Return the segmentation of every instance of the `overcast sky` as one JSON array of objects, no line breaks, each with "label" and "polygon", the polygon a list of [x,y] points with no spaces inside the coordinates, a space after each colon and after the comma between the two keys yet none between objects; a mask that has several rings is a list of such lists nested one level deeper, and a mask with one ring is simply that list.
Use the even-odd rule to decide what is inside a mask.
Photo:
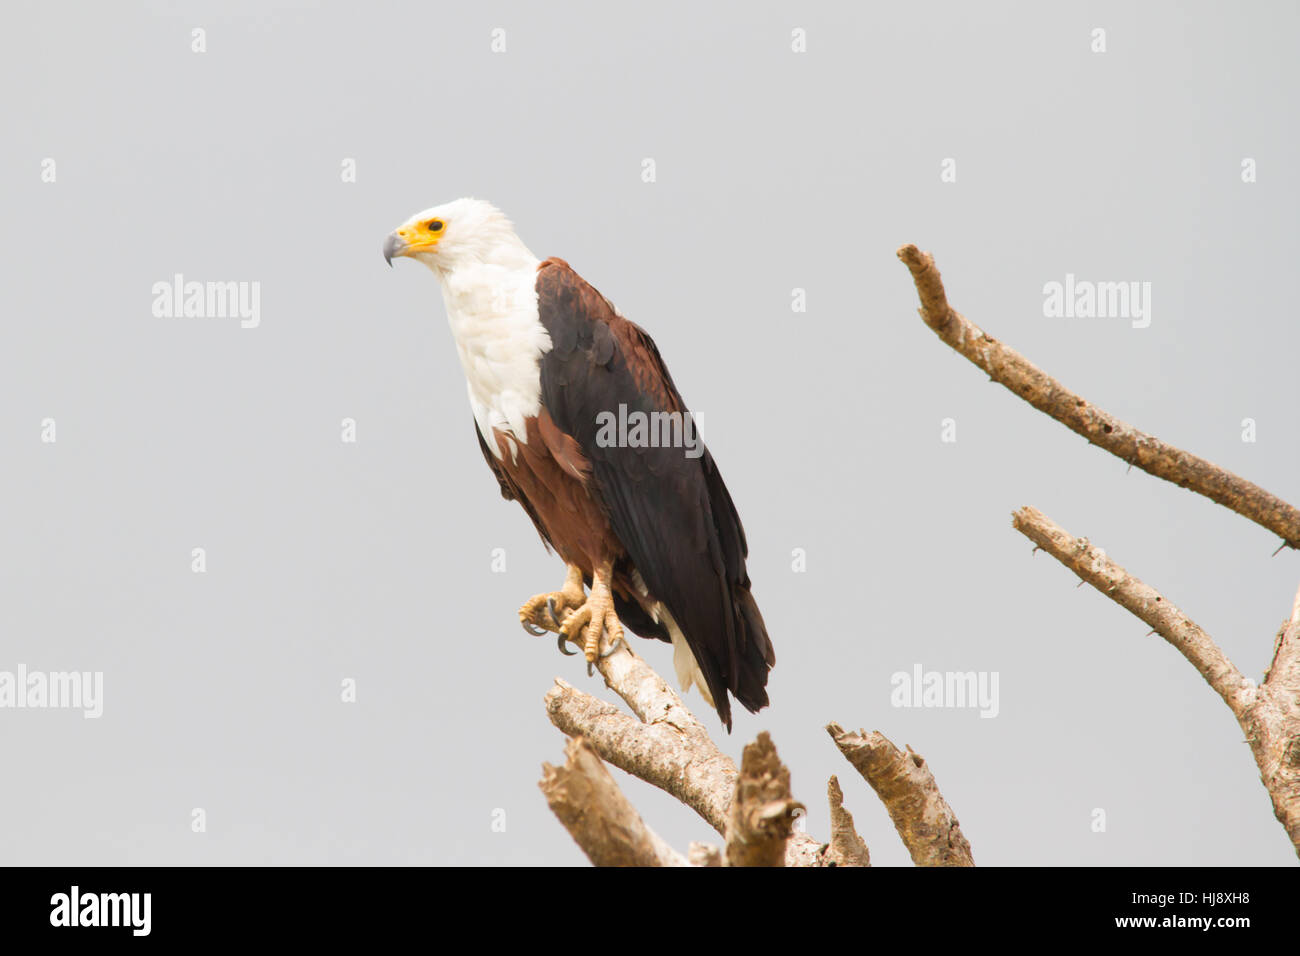
[{"label": "overcast sky", "polygon": [[[821,730],[828,721],[880,731],[926,756],[981,864],[1294,864],[1232,714],[1172,647],[1012,530],[1010,512],[1027,504],[1095,543],[1205,626],[1247,676],[1260,677],[1300,578],[1300,558],[1250,522],[1104,454],[988,380],[923,326],[897,246],[910,241],[934,252],[955,308],[1101,407],[1294,501],[1300,500],[1300,336],[1289,279],[1300,256],[1296,111],[1300,14],[1293,3],[1000,4],[416,4],[15,4],[3,33],[4,347],[0,349],[0,510],[0,670],[102,672],[101,716],[70,709],[1,709],[0,859],[17,864],[331,863],[574,864],[585,862],[536,789],[542,762],[561,760],[563,742],[540,705],[555,676],[607,697],[601,680],[517,626],[517,605],[563,580],[519,506],[503,501],[475,443],[465,389],[434,276],[410,262],[384,267],[383,237],[415,211],[467,194],[498,203],[536,254],[561,256],[654,336],[724,475],[749,534],[751,578],[777,652],[769,709],[725,733],[694,691],[687,699],[734,756],[763,728],[772,731],[814,834],[827,835],[826,778],[836,772],[877,865],[909,862],[882,807]],[[894,707],[891,676],[915,670],[998,675],[998,710]],[[1044,287],[1069,282],[1137,282],[1145,314],[1053,316]],[[671,798],[618,774],[651,825],[678,848],[717,836]],[[174,279],[241,283],[249,310],[197,318],[158,300]],[[671,674],[669,647],[640,642],[652,665]]]}]

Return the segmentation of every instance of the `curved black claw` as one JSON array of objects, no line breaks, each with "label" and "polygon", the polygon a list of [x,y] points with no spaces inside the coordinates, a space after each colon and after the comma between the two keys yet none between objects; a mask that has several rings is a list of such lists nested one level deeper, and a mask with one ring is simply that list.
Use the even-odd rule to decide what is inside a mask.
[{"label": "curved black claw", "polygon": [[546,630],[538,628],[529,621],[525,620],[521,621],[521,625],[526,632],[533,636],[541,636],[547,633]]},{"label": "curved black claw", "polygon": [[[612,641],[608,649],[599,654],[599,659],[604,659],[610,657],[619,647],[623,643],[623,639],[620,635]],[[587,665],[587,673],[589,677],[593,676],[594,662],[589,661]]]},{"label": "curved black claw", "polygon": [[547,602],[547,607],[548,613],[555,626],[555,630],[558,631],[562,623],[557,616],[552,598],[548,597]]},{"label": "curved black claw", "polygon": [[557,646],[560,652],[566,656],[575,656],[579,651],[571,651],[567,649],[565,636],[562,634],[558,637]]}]

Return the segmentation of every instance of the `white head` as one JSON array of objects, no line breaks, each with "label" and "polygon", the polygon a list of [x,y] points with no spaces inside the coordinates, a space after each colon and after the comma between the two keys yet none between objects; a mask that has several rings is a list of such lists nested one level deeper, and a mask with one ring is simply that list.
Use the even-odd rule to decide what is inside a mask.
[{"label": "white head", "polygon": [[526,419],[537,415],[540,407],[539,357],[551,347],[549,334],[539,319],[536,287],[538,261],[517,237],[509,220],[489,202],[465,198],[419,212],[386,238],[383,252],[390,265],[394,257],[408,257],[426,264],[439,278],[450,326],[466,376],[471,407],[481,434],[494,454],[502,455],[494,431],[504,431],[512,442],[527,443]]},{"label": "white head", "polygon": [[445,274],[466,266],[485,265],[507,268],[525,267],[536,260],[515,233],[512,224],[504,214],[489,202],[470,198],[461,198],[418,213],[388,236],[384,244],[384,256],[391,266],[393,257],[410,257],[423,263],[438,273]]}]

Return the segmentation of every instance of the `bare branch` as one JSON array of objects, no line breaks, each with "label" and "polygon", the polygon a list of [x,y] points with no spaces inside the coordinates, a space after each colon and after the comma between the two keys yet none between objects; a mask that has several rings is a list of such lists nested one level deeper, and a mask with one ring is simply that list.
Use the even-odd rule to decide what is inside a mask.
[{"label": "bare branch", "polygon": [[[737,774],[734,761],[719,751],[699,723],[679,703],[661,707],[676,719],[644,723],[619,711],[615,706],[595,698],[558,679],[544,699],[550,721],[568,736],[582,735],[604,760],[670,794],[692,809],[719,832],[723,832]],[[663,693],[673,694],[664,684]]]},{"label": "bare branch", "polygon": [[1083,538],[1075,538],[1036,509],[1027,506],[1014,513],[1013,522],[1015,528],[1093,587],[1140,618],[1183,654],[1239,717],[1255,702],[1256,686],[1244,677],[1204,631],[1157,591],[1131,575]]},{"label": "bare branch", "polygon": [[922,757],[911,750],[901,751],[879,732],[848,732],[835,722],[826,727],[842,753],[872,787],[884,804],[915,864],[922,866],[974,866],[971,849],[951,808],[944,799],[932,774]]},{"label": "bare branch", "polygon": [[1138,616],[1184,655],[1229,706],[1245,734],[1274,807],[1275,815],[1300,855],[1300,622],[1293,604],[1292,615],[1279,633],[1271,666],[1261,686],[1244,677],[1207,634],[1162,595],[1129,574],[1086,540],[1072,536],[1035,509],[1026,507],[1014,514],[1015,528],[1111,600]]},{"label": "bare branch", "polygon": [[[723,834],[738,772],[732,759],[717,748],[708,734],[672,691],[639,657],[635,667],[621,668],[614,673],[631,675],[631,687],[611,684],[625,699],[636,689],[652,686],[646,670],[659,687],[644,703],[647,711],[666,715],[660,721],[644,724],[608,703],[595,698],[558,679],[544,699],[548,716],[555,726],[570,737],[582,735],[603,760],[667,792],[695,811],[718,832]],[[822,866],[825,845],[804,833],[796,832],[787,843],[787,867]]]},{"label": "bare branch", "polygon": [[1277,636],[1272,660],[1266,675],[1265,683],[1271,688],[1275,688],[1285,695],[1289,689],[1300,706],[1300,590],[1297,590],[1290,618],[1283,625]]},{"label": "bare branch", "polygon": [[1261,778],[1270,794],[1277,819],[1282,823],[1300,856],[1300,591],[1296,592],[1290,619],[1283,625],[1265,681],[1259,690],[1260,702],[1242,722],[1261,772]]},{"label": "bare branch", "polygon": [[910,270],[919,295],[923,320],[944,342],[986,372],[990,378],[1099,447],[1153,475],[1203,495],[1280,536],[1288,547],[1300,549],[1300,509],[1230,472],[1134,428],[1073,393],[1014,350],[995,340],[950,307],[934,259],[911,244],[898,249],[898,256]]},{"label": "bare branch", "polygon": [[[869,852],[845,806],[837,778],[828,781],[833,840],[826,845],[793,828],[802,806],[791,797],[789,775],[766,732],[745,749],[740,771],[676,694],[626,643],[596,663],[606,683],[631,707],[634,717],[559,680],[546,696],[547,716],[572,739],[564,768],[544,767],[542,786],[554,811],[594,862],[601,865],[870,866]],[[1185,656],[1232,709],[1247,736],[1276,813],[1300,854],[1300,592],[1277,638],[1272,665],[1261,686],[1245,678],[1204,631],[1150,587],[1130,575],[1084,539],[1074,538],[1031,507],[1015,514],[1015,527],[1094,587],[1150,625]],[[898,252],[913,274],[924,320],[945,342],[1020,397],[1100,447],[1153,474],[1200,493],[1283,537],[1284,546],[1300,547],[1300,510],[1233,474],[1137,430],[1076,396],[1014,351],[992,339],[950,307],[933,258],[908,245]],[[832,723],[826,727],[839,748],[880,797],[917,866],[974,866],[971,848],[924,759],[908,747],[901,751],[880,733],[851,733]],[[686,859],[646,828],[601,762],[601,758],[673,795],[726,837],[724,850],[694,842]]]},{"label": "bare branch", "polygon": [[[667,792],[695,811],[719,833],[724,833],[738,773],[734,760],[719,750],[706,729],[668,685],[625,641],[616,651],[596,663],[607,685],[623,699],[640,719],[636,719],[558,679],[544,700],[551,722],[568,736],[583,735],[605,761]],[[799,831],[786,842],[786,866],[821,866],[826,845]]]},{"label": "bare branch", "polygon": [[552,810],[595,866],[687,866],[687,861],[647,827],[623,794],[595,752],[580,738],[573,738],[566,746],[566,764],[561,767],[544,764],[540,787]]},{"label": "bare branch", "polygon": [[838,866],[867,867],[871,866],[868,848],[861,836],[857,833],[851,813],[844,807],[842,790],[839,784],[837,777],[833,775],[829,779],[828,792],[832,830],[831,842],[826,854],[827,862]]},{"label": "bare branch", "polygon": [[794,819],[805,808],[791,797],[789,770],[781,762],[769,734],[762,731],[755,742],[745,746],[735,795],[728,813],[725,856],[727,867],[778,867],[784,864],[787,840],[792,836]]}]

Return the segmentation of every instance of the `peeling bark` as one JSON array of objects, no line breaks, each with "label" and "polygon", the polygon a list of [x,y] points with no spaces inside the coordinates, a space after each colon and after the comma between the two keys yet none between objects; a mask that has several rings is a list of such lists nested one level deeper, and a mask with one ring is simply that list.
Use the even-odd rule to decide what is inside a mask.
[{"label": "peeling bark", "polygon": [[594,698],[559,679],[545,697],[546,710],[553,724],[568,736],[582,735],[607,762],[667,792],[692,809],[719,832],[723,832],[737,774],[735,763],[718,749],[705,731],[683,707],[673,708],[677,722],[644,723],[621,712],[616,706]]},{"label": "peeling bark", "polygon": [[826,728],[842,753],[875,791],[885,806],[914,863],[919,866],[974,866],[970,845],[962,833],[955,815],[940,792],[936,781],[924,759],[908,747],[906,752],[900,750],[879,732],[849,732],[832,722]]},{"label": "peeling bark", "polygon": [[595,752],[579,737],[571,740],[566,747],[566,763],[560,767],[544,764],[540,787],[552,810],[595,866],[686,866],[687,861],[648,828],[619,788]]},{"label": "peeling bark", "polygon": [[871,863],[868,849],[865,842],[857,832],[852,815],[844,806],[842,790],[836,776],[831,776],[828,785],[828,797],[832,827],[832,835],[831,842],[826,854],[828,862],[836,866],[869,867]]},{"label": "peeling bark", "polygon": [[[669,793],[698,814],[716,830],[724,834],[738,773],[735,763],[719,749],[705,730],[662,679],[632,652],[622,647],[614,656],[627,655],[633,659],[606,672],[606,683],[624,698],[635,697],[646,714],[659,714],[659,720],[644,723],[619,711],[614,705],[597,699],[558,679],[544,699],[550,722],[570,737],[581,735],[605,761]],[[786,866],[821,866],[826,845],[803,833],[795,832],[787,843]]]},{"label": "peeling bark", "polygon": [[784,865],[787,840],[792,836],[794,820],[805,808],[791,797],[789,770],[781,762],[769,734],[762,731],[756,742],[745,746],[735,794],[728,812],[725,858],[727,867],[778,867]]}]

